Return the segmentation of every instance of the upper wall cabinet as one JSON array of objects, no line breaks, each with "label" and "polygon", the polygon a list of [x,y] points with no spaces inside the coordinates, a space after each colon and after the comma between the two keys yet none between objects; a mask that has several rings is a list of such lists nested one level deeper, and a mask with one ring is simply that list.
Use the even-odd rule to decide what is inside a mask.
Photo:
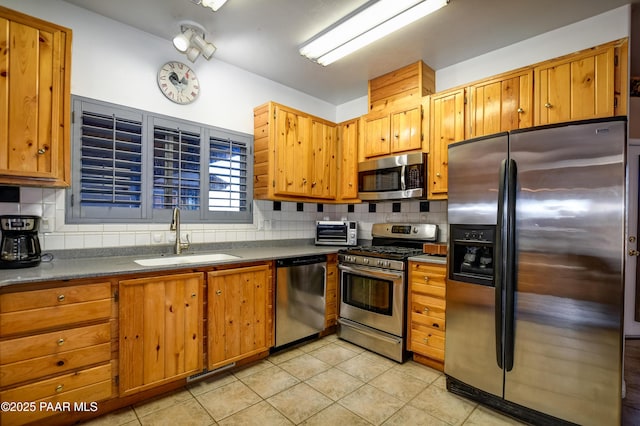
[{"label": "upper wall cabinet", "polygon": [[620,97],[626,99],[626,95],[616,94],[616,85],[620,91],[620,82],[616,83],[616,74],[626,81],[626,65],[624,71],[620,71],[621,63],[626,64],[626,54],[624,60],[620,59],[619,51],[626,48],[626,39],[583,51],[540,64],[534,68],[534,103],[535,107],[534,124],[539,125],[626,114],[626,102],[619,102]]},{"label": "upper wall cabinet", "polygon": [[337,168],[336,149],[337,127],[334,123],[276,103],[270,102],[254,109],[254,198],[259,199],[302,201],[335,201],[337,194]]},{"label": "upper wall cabinet", "polygon": [[0,183],[8,184],[63,187],[70,184],[70,114],[71,30],[4,8],[0,6],[0,106],[0,161]]},{"label": "upper wall cabinet", "polygon": [[431,132],[429,148],[428,185],[428,199],[446,199],[448,191],[448,144],[464,140],[465,117],[464,112],[465,90],[462,88],[438,93],[431,96]]},{"label": "upper wall cabinet", "polygon": [[358,143],[360,136],[360,119],[355,119],[338,124],[337,150],[338,196],[339,201],[346,201],[348,200],[352,202],[358,198]]},{"label": "upper wall cabinet", "polygon": [[395,105],[407,103],[419,104],[423,97],[435,92],[435,71],[422,61],[418,61],[401,68],[370,80],[368,86],[369,113],[379,112],[385,110],[397,109]]},{"label": "upper wall cabinet", "polygon": [[364,158],[369,158],[407,151],[422,149],[423,140],[422,127],[422,106],[420,102],[412,103],[403,107],[399,106],[395,110],[370,113],[364,119],[364,137],[363,150]]},{"label": "upper wall cabinet", "polygon": [[531,68],[500,75],[472,85],[467,88],[467,94],[469,106],[468,126],[466,132],[466,138],[472,138],[522,128],[531,127],[533,122],[533,72]]}]

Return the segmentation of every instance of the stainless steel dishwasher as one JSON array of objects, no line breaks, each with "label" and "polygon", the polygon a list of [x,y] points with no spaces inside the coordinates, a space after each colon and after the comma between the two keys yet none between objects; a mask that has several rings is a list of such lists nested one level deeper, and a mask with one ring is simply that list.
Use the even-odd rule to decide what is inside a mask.
[{"label": "stainless steel dishwasher", "polygon": [[297,258],[284,259],[276,261],[276,300],[275,315],[276,319],[275,334],[275,347],[279,347],[318,333],[324,329],[326,300],[325,284],[326,278],[326,255],[314,255]]}]

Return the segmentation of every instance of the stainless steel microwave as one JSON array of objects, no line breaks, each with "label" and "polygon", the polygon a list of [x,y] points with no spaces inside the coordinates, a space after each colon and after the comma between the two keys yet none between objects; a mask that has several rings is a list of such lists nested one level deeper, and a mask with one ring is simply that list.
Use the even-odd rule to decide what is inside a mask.
[{"label": "stainless steel microwave", "polygon": [[357,222],[353,221],[339,220],[341,221],[316,221],[316,230],[315,245],[352,246],[357,245]]},{"label": "stainless steel microwave", "polygon": [[358,197],[362,200],[388,200],[426,197],[427,171],[427,154],[420,152],[409,153],[361,162],[358,166]]}]

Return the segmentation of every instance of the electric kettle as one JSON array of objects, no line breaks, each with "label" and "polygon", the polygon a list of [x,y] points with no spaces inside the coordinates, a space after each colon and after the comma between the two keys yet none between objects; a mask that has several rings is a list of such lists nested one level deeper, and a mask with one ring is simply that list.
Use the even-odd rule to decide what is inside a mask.
[{"label": "electric kettle", "polygon": [[0,244],[0,269],[6,269],[31,267],[39,265],[41,261],[41,250],[38,235],[38,231],[40,220],[40,216],[6,215],[0,217],[0,230],[2,233],[2,238]]}]

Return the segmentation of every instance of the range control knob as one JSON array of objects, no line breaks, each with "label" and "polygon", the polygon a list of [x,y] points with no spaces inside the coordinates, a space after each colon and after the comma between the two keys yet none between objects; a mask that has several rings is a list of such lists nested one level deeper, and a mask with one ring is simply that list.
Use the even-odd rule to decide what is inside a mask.
[{"label": "range control knob", "polygon": [[384,267],[390,267],[391,263],[391,262],[387,260],[387,261],[384,262]]},{"label": "range control knob", "polygon": [[384,266],[384,261],[382,260],[378,260],[377,262],[377,266]]},{"label": "range control knob", "polygon": [[369,260],[368,258],[364,258],[363,260],[363,264],[369,264]]}]

